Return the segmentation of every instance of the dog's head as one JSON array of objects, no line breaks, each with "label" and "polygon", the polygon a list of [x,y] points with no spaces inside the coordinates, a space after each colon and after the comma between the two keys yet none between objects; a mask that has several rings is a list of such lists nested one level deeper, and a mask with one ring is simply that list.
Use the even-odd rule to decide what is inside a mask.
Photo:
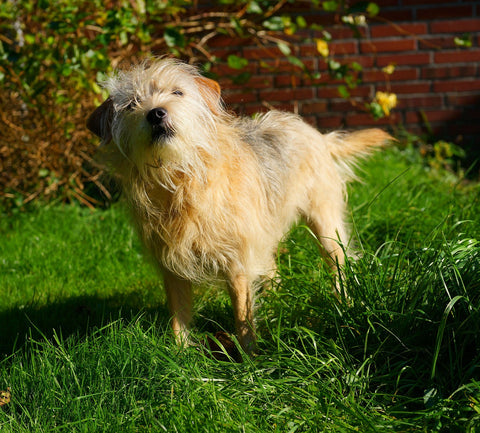
[{"label": "dog's head", "polygon": [[145,163],[152,164],[155,159],[176,159],[180,158],[197,146],[204,147],[207,141],[211,141],[209,134],[215,130],[215,117],[223,114],[220,93],[220,87],[217,82],[201,76],[195,67],[172,59],[161,59],[148,64],[143,64],[126,71],[121,71],[108,79],[104,84],[110,95],[108,99],[93,112],[87,122],[87,127],[102,139],[104,145],[114,144],[120,151],[122,155],[138,166]]}]

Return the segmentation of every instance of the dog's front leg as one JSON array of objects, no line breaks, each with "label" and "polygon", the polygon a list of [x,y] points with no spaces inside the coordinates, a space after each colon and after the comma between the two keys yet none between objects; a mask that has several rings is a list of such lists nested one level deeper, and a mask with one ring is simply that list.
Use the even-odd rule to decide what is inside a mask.
[{"label": "dog's front leg", "polygon": [[245,275],[241,274],[232,275],[229,287],[229,292],[234,312],[235,321],[237,336],[242,347],[248,355],[252,354],[256,348],[256,339],[253,318],[252,284]]},{"label": "dog's front leg", "polygon": [[164,280],[164,284],[167,296],[168,305],[171,316],[171,325],[173,329],[177,343],[182,346],[188,344],[189,340],[189,326],[192,314],[192,291],[191,284],[188,280],[181,279],[174,274],[167,270],[163,270]]}]

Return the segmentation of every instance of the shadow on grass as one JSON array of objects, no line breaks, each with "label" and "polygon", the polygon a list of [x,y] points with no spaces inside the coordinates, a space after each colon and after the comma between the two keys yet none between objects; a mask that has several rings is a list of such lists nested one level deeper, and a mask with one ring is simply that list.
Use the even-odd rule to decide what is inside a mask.
[{"label": "shadow on grass", "polygon": [[65,338],[71,335],[84,336],[93,330],[117,319],[123,319],[129,321],[143,313],[149,323],[154,323],[161,329],[168,330],[169,315],[166,305],[161,304],[145,308],[139,307],[137,302],[129,296],[124,299],[118,297],[107,299],[86,296],[74,298],[40,307],[30,306],[5,311],[0,313],[0,321],[3,325],[0,337],[0,356],[9,355],[14,351],[23,347],[25,343],[31,339],[36,340],[45,338],[50,339],[55,333],[60,334]]},{"label": "shadow on grass", "polygon": [[[130,322],[141,315],[145,322],[146,326],[153,324],[162,332],[170,332],[169,322],[170,318],[166,303],[160,302],[143,307],[141,300],[142,294],[133,292],[126,296],[117,295],[111,298],[103,298],[92,296],[78,297],[40,307],[32,305],[0,312],[0,322],[2,326],[0,334],[0,359],[11,354],[24,346],[29,340],[51,340],[54,334],[60,334],[64,338],[74,335],[80,338],[84,337],[93,331],[113,321],[120,319]],[[201,333],[215,333],[219,330],[233,332],[234,328],[233,312],[230,305],[226,305],[222,299],[217,299],[196,309],[192,326]]]}]

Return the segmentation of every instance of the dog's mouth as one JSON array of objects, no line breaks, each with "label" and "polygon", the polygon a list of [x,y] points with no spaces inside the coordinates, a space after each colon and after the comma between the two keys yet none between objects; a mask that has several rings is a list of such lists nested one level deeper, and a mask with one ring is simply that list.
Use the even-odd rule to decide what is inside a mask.
[{"label": "dog's mouth", "polygon": [[155,143],[161,142],[165,140],[174,136],[174,131],[167,125],[159,125],[157,126],[152,126],[152,142]]},{"label": "dog's mouth", "polygon": [[151,125],[152,129],[152,140],[154,143],[163,141],[173,136],[174,132],[169,120],[169,116],[167,110],[161,107],[157,107],[149,111],[146,117],[147,121]]}]

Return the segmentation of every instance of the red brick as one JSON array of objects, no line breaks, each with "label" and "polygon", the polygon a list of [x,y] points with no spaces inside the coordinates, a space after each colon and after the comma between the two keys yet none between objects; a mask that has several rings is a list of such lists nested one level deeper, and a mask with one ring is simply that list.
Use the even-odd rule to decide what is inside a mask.
[{"label": "red brick", "polygon": [[346,126],[363,126],[382,125],[386,125],[391,123],[393,119],[393,112],[392,116],[383,118],[376,120],[373,118],[371,114],[367,113],[356,113],[352,114],[347,114],[346,119]]},{"label": "red brick", "polygon": [[241,112],[242,114],[250,116],[255,114],[258,113],[266,112],[267,108],[264,106],[258,103],[259,104],[251,104],[244,106],[240,107],[243,109],[239,110],[234,110],[237,112]]},{"label": "red brick", "polygon": [[243,50],[243,56],[248,59],[256,59],[260,60],[267,59],[282,57],[284,56],[280,50],[277,46],[270,46],[266,47],[245,47]]},{"label": "red brick", "polygon": [[264,100],[268,102],[274,101],[275,102],[281,102],[293,100],[303,100],[310,99],[314,97],[314,90],[310,88],[302,88],[298,89],[272,90],[265,90],[260,92],[260,99]]},{"label": "red brick", "polygon": [[426,20],[447,19],[458,17],[458,18],[469,17],[473,16],[473,7],[468,5],[464,6],[456,5],[454,6],[432,7],[418,9],[416,15],[417,21]]},{"label": "red brick", "polygon": [[[354,54],[358,53],[358,45],[357,41],[343,41],[339,42],[332,42],[328,44],[330,53],[337,56],[350,54]],[[308,44],[300,46],[300,57],[319,57],[320,55],[317,49],[316,44]]]},{"label": "red brick", "polygon": [[252,76],[247,82],[241,84],[237,84],[233,83],[230,76],[226,75],[219,79],[218,81],[222,89],[237,90],[245,90],[243,91],[254,89],[265,88],[274,86],[274,79],[272,75],[263,74],[258,76],[256,75]]},{"label": "red brick", "polygon": [[273,109],[288,112],[294,113],[298,112],[298,104],[294,103],[280,102],[282,103],[276,102],[274,102],[264,101],[268,104],[266,108],[269,110]]},{"label": "red brick", "polygon": [[362,53],[387,52],[398,52],[411,51],[416,48],[416,44],[414,39],[393,39],[391,40],[379,40],[360,42],[360,48]]},{"label": "red brick", "polygon": [[358,52],[358,45],[356,41],[352,41],[348,42],[333,42],[329,43],[329,50],[332,55],[353,54],[359,53]]},{"label": "red brick", "polygon": [[323,98],[327,99],[336,98],[340,97],[338,90],[336,87],[323,87],[323,86],[318,88],[318,97],[323,99]]},{"label": "red brick", "polygon": [[[282,57],[282,58],[275,60],[268,60],[263,62],[260,66],[260,73],[267,73],[276,72],[274,73],[284,72],[291,73],[295,71],[298,73],[300,70],[300,68],[294,65],[287,60]],[[308,70],[314,70],[315,62],[312,60],[301,59]]]},{"label": "red brick", "polygon": [[227,105],[231,104],[253,102],[257,100],[257,95],[254,93],[248,93],[242,92],[238,93],[225,92],[223,95],[224,100]]},{"label": "red brick", "polygon": [[423,53],[401,54],[402,53],[394,55],[382,55],[377,56],[377,65],[380,67],[386,66],[390,64],[403,65],[422,65],[430,63],[430,53]]},{"label": "red brick", "polygon": [[[312,6],[308,3],[310,2],[288,2],[283,6],[282,11],[287,12],[290,14],[296,14],[300,13],[304,14],[312,11]],[[211,4],[211,1],[206,3]],[[321,13],[324,14],[323,10]]]},{"label": "red brick", "polygon": [[320,128],[333,129],[337,129],[343,126],[343,120],[341,115],[340,115],[330,114],[332,115],[325,116],[321,116],[317,117],[317,127]]},{"label": "red brick", "polygon": [[416,80],[418,77],[418,73],[417,69],[396,69],[393,74],[389,75],[385,73],[381,70],[377,69],[378,70],[370,70],[364,71],[362,77],[364,82],[378,82],[387,81],[392,82],[397,81]]},{"label": "red brick", "polygon": [[[349,28],[344,25],[338,25],[340,26],[330,27],[326,29],[331,35],[333,40],[337,40],[356,39],[356,34]],[[367,33],[366,28],[359,28],[358,31],[362,37],[366,37]],[[318,36],[321,37],[321,35]]]},{"label": "red brick", "polygon": [[315,116],[304,116],[302,115],[303,120],[309,124],[313,127],[316,128],[317,126],[317,120]]},{"label": "red brick", "polygon": [[229,36],[223,35],[217,35],[210,39],[208,43],[209,47],[229,47],[244,46],[252,44],[252,38],[237,38],[233,39]]},{"label": "red brick", "polygon": [[[341,41],[335,42],[329,42],[329,50],[331,54],[336,55],[341,55],[354,54],[358,53],[358,45],[357,41]],[[319,57],[320,55],[317,49],[316,44],[305,44],[300,47],[300,57]]]},{"label": "red brick", "polygon": [[443,4],[451,4],[456,0],[406,0],[402,0],[402,4],[405,5],[417,6],[421,5],[436,4],[434,5]]},{"label": "red brick", "polygon": [[350,93],[351,97],[367,97],[371,95],[372,93],[372,86],[370,85],[360,85],[355,88],[351,89],[348,89],[349,93]]},{"label": "red brick", "polygon": [[408,124],[422,123],[423,125],[425,122],[424,112],[423,110],[421,111],[410,111],[405,113],[405,122]]},{"label": "red brick", "polygon": [[445,64],[440,66],[435,67],[435,66],[424,68],[422,68],[421,73],[421,78],[432,79],[444,78],[465,77],[471,77],[475,76],[477,69],[476,65],[454,66]]},{"label": "red brick", "polygon": [[326,84],[335,85],[344,84],[344,81],[340,79],[335,79],[331,77],[327,70],[322,70],[322,72],[321,72],[319,77],[315,78],[310,78],[306,77],[303,81],[304,85],[315,85]]},{"label": "red brick", "polygon": [[[318,98],[339,98],[340,96],[339,92],[337,87],[332,87],[320,87],[318,90]],[[348,89],[352,97],[367,97],[372,94],[372,90],[371,86],[360,86],[354,89]]]},{"label": "red brick", "polygon": [[[342,63],[350,63],[348,64],[355,62],[359,64],[364,68],[369,68],[373,67],[374,63],[374,56],[358,55],[352,55],[342,60]],[[321,72],[326,70],[327,68],[326,64],[324,60],[325,59],[319,59],[319,71]]]},{"label": "red brick", "polygon": [[450,21],[435,21],[431,23],[430,28],[432,33],[455,33],[476,32],[480,32],[480,17],[475,19],[458,19]]},{"label": "red brick", "polygon": [[434,83],[434,92],[465,92],[480,91],[480,79],[472,80],[443,81]]},{"label": "red brick", "polygon": [[438,50],[443,50],[451,48],[457,48],[453,37],[450,33],[449,35],[440,35],[437,37],[425,36],[418,39],[418,45],[420,49],[431,50],[433,49]]},{"label": "red brick", "polygon": [[461,50],[459,49],[454,51],[444,51],[435,53],[435,63],[447,63],[480,62],[480,49],[473,49]]},{"label": "red brick", "polygon": [[428,30],[426,23],[409,23],[397,24],[393,23],[386,25],[377,25],[371,26],[371,37],[374,38],[395,36],[404,35],[422,35],[426,34]]},{"label": "red brick", "polygon": [[434,110],[430,111],[426,110],[422,110],[422,114],[416,111],[414,112],[406,112],[406,118],[407,122],[414,122],[419,120],[419,118],[423,120],[423,114],[427,118],[429,122],[444,122],[455,118],[462,114],[462,110],[450,110],[446,109],[444,110]]},{"label": "red brick", "polygon": [[293,75],[289,74],[291,75],[279,75],[275,77],[275,86],[278,87],[299,87],[301,82],[301,78],[297,75]]},{"label": "red brick", "polygon": [[377,86],[377,90],[384,91],[389,91],[396,94],[418,94],[429,93],[431,90],[431,84],[428,82],[414,82],[410,83],[392,83],[390,86],[380,85]]},{"label": "red brick", "polygon": [[310,57],[314,56],[314,57],[319,55],[317,48],[316,50],[316,45],[312,44],[306,44],[300,46],[300,57]]},{"label": "red brick", "polygon": [[[311,12],[312,10],[312,6],[307,2],[287,2],[284,7],[283,5],[282,11],[287,11],[290,13],[300,13],[304,14],[307,12]],[[324,14],[323,10],[319,10],[321,11],[320,13]],[[211,4],[211,1],[206,3]]]},{"label": "red brick", "polygon": [[385,10],[387,9],[381,9],[380,14],[382,18],[392,22],[405,22],[414,20],[413,8],[397,8],[393,9]]},{"label": "red brick", "polygon": [[464,94],[454,93],[456,94],[447,95],[447,104],[453,106],[461,106],[463,107],[472,106],[477,105],[480,98],[480,94],[469,94],[471,93]]},{"label": "red brick", "polygon": [[252,74],[256,74],[257,66],[256,62],[249,62],[249,64],[244,68],[240,70],[230,68],[227,64],[216,64],[212,69],[212,73],[217,74],[221,77],[225,76],[228,77],[233,77],[241,73],[248,72]]},{"label": "red brick", "polygon": [[363,106],[364,102],[365,102],[363,98],[361,99],[357,99],[357,100],[350,98],[349,100],[341,99],[334,99],[330,101],[330,110],[333,112],[346,112],[350,110],[355,106],[354,102],[359,104]]},{"label": "red brick", "polygon": [[387,7],[394,7],[398,6],[401,2],[401,0],[382,0],[378,2],[377,1],[382,8]]},{"label": "red brick", "polygon": [[415,96],[403,95],[398,98],[398,103],[397,107],[400,109],[405,108],[412,108],[435,107],[439,107],[443,105],[443,96]]},{"label": "red brick", "polygon": [[[318,13],[310,15],[304,14],[304,17],[308,25],[315,24],[325,26],[330,26],[334,24],[333,20],[335,19],[331,13]],[[298,2],[293,2],[296,3],[300,3]]]},{"label": "red brick", "polygon": [[226,59],[230,54],[239,52],[242,50],[239,48],[234,48],[232,49],[231,47],[227,48],[214,48],[214,47],[210,49],[210,53],[215,56],[221,59]]},{"label": "red brick", "polygon": [[[365,67],[362,74],[365,85],[351,91],[358,106],[362,107],[367,97],[372,97],[376,90],[389,90],[398,95],[398,105],[393,112],[395,119],[383,119],[376,123],[369,114],[356,112],[350,101],[340,98],[336,86],[332,85],[327,73],[324,59],[319,54],[314,43],[304,46],[299,43],[295,50],[311,70],[319,70],[323,76],[313,84],[329,83],[325,86],[314,88],[299,69],[289,63],[275,45],[266,49],[254,45],[252,40],[235,39],[219,37],[212,40],[213,51],[223,53],[222,59],[231,53],[244,56],[252,59],[246,69],[254,75],[248,83],[235,85],[222,77],[221,84],[226,90],[224,98],[240,112],[249,114],[268,109],[260,104],[260,93],[267,106],[293,111],[297,108],[311,122],[323,128],[338,128],[346,123],[351,126],[386,124],[403,117],[411,127],[418,125],[421,120],[417,111],[424,110],[434,129],[459,115],[463,106],[468,110],[477,105],[480,98],[480,41],[480,18],[472,18],[471,13],[457,19],[454,14],[460,9],[471,11],[472,0],[457,0],[454,8],[445,7],[454,4],[453,0],[387,0],[380,2],[382,18],[391,16],[396,24],[372,24],[367,31],[372,37],[372,41],[357,41],[350,29],[336,28],[331,32],[335,39],[329,43],[330,53],[344,63],[356,61]],[[474,49],[458,49],[454,43],[454,33],[469,33],[474,34]],[[436,17],[436,13],[449,15],[439,20],[402,22],[408,16],[415,12]],[[385,66],[391,63],[396,64],[397,68],[393,75],[387,76],[379,70],[374,70],[372,65]],[[223,64],[215,70],[222,75],[237,75],[243,71],[232,70]],[[262,60],[271,67],[263,67],[254,59]],[[334,31],[348,39],[339,40]],[[312,18],[316,19],[316,10],[311,10]],[[358,55],[359,46],[365,54]],[[386,6],[385,1],[391,3],[394,7]],[[415,50],[418,41],[419,50]]]},{"label": "red brick", "polygon": [[322,101],[316,101],[318,102],[307,103],[303,103],[302,106],[302,113],[305,114],[314,114],[323,113],[327,112],[327,103]]}]

